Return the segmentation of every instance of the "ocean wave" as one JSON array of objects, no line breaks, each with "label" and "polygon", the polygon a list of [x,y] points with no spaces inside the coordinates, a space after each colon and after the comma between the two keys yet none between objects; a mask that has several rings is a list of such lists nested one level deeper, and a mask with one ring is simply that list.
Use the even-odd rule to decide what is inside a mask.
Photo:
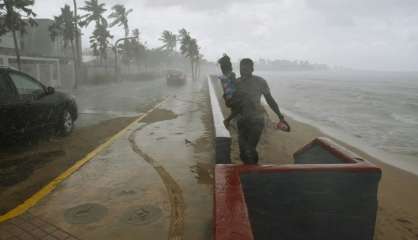
[{"label": "ocean wave", "polygon": [[[418,136],[418,99],[416,83],[412,84],[401,76],[388,76],[382,73],[357,72],[347,76],[330,73],[329,79],[311,79],[320,77],[312,74],[301,74],[291,79],[286,79],[279,83],[271,81],[272,91],[281,100],[280,104],[316,127],[323,129],[336,136],[342,136],[354,145],[362,147],[367,150],[379,152],[378,156],[386,157],[395,154],[388,162],[396,163],[395,159],[407,159],[411,158],[418,159],[418,145],[416,140]],[[277,75],[272,75],[270,79],[284,79]],[[414,79],[418,79],[418,75],[414,75]]]},{"label": "ocean wave", "polygon": [[404,106],[409,109],[415,111],[417,111],[418,113],[418,104],[412,103],[408,102],[410,103],[404,103]]},{"label": "ocean wave", "polygon": [[394,146],[382,146],[381,149],[388,152],[400,154],[405,155],[414,156],[418,156],[418,152],[417,150],[410,147]]},{"label": "ocean wave", "polygon": [[406,124],[417,125],[418,125],[418,118],[415,116],[408,115],[395,113],[392,113],[391,116],[394,120],[399,121]]}]

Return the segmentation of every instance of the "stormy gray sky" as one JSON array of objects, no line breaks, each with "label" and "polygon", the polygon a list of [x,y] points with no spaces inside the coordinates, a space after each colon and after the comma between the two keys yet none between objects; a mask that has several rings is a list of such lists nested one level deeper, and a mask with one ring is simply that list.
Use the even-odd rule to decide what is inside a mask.
[{"label": "stormy gray sky", "polygon": [[[109,10],[114,3],[121,3],[134,10],[129,19],[131,29],[140,28],[142,40],[150,47],[158,47],[161,43],[157,40],[163,30],[170,30],[175,32],[183,26],[200,42],[202,52],[208,60],[214,60],[225,52],[230,54],[235,60],[243,57],[279,59],[305,59],[312,62],[356,68],[382,70],[418,70],[418,0],[246,0],[104,0]],[[51,17],[59,13],[59,8],[66,3],[71,4],[73,0],[36,0],[35,9],[39,17]],[[122,30],[116,27],[111,30],[116,39],[123,35]],[[91,29],[87,29],[83,38],[84,46],[88,46],[88,39]],[[77,0],[80,6],[84,5],[84,0]]]}]

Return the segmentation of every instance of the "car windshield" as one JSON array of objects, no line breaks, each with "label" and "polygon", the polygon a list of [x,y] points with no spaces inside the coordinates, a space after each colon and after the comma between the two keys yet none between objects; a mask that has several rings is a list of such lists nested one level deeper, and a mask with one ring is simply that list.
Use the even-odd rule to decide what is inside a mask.
[{"label": "car windshield", "polygon": [[0,239],[83,239],[274,240],[327,239],[346,240],[418,240],[418,0],[85,0],[0,0]]}]

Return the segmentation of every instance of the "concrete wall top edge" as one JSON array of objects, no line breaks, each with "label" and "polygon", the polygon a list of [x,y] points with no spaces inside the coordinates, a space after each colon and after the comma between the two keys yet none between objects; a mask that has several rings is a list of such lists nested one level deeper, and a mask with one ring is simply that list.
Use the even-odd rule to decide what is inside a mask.
[{"label": "concrete wall top edge", "polygon": [[216,76],[212,75],[208,75],[208,83],[210,99],[210,102],[212,110],[213,121],[215,133],[215,137],[229,138],[231,137],[229,132],[225,127],[223,123],[223,122],[225,118],[221,110],[220,104],[215,92],[215,89],[212,81],[216,81],[217,80]]}]

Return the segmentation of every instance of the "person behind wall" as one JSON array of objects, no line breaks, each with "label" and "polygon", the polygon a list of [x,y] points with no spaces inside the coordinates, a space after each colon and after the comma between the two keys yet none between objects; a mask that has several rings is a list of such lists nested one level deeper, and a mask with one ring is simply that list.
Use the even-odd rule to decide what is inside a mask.
[{"label": "person behind wall", "polygon": [[290,127],[287,123],[276,102],[272,96],[267,82],[262,78],[253,74],[254,68],[254,64],[252,60],[248,58],[240,60],[240,71],[241,77],[236,82],[236,88],[234,93],[229,101],[234,104],[239,103],[239,108],[235,114],[237,114],[238,138],[239,143],[240,157],[244,164],[257,164],[259,160],[257,149],[256,149],[262,133],[265,123],[264,118],[265,112],[261,102],[261,96],[263,96],[270,107],[279,118],[279,122],[276,127],[284,131],[290,131]]}]

